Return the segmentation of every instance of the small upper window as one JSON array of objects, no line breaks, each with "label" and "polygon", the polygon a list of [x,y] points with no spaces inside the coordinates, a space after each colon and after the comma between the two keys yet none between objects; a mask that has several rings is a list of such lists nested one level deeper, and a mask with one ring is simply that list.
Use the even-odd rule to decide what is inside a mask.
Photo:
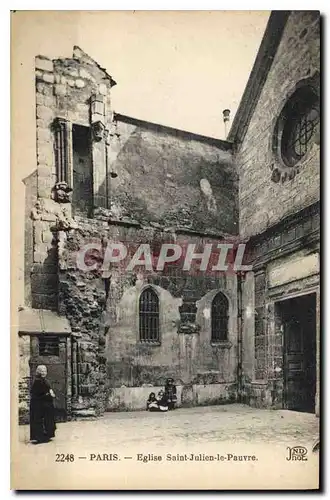
[{"label": "small upper window", "polygon": [[57,336],[43,335],[44,336],[39,336],[39,356],[59,356],[59,339]]},{"label": "small upper window", "polygon": [[310,86],[305,86],[298,89],[289,100],[283,109],[280,120],[281,121],[280,142],[280,150],[283,162],[289,167],[293,166],[306,155],[310,148],[319,122],[319,110],[318,97]]}]

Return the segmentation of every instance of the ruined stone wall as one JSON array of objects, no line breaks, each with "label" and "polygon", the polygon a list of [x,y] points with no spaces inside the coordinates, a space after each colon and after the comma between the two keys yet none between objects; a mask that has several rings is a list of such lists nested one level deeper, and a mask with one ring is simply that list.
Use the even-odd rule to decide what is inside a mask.
[{"label": "ruined stone wall", "polygon": [[[146,275],[139,276],[122,268],[117,273],[103,274],[99,268],[88,272],[80,270],[75,259],[77,252],[88,242],[101,243],[105,240],[127,242],[133,252],[144,241],[157,248],[163,241],[187,243],[192,237],[183,236],[182,231],[195,231],[192,241],[202,243],[204,234],[210,233],[214,241],[237,234],[237,176],[232,160],[231,144],[116,115],[115,121],[111,109],[110,89],[116,83],[100,66],[76,46],[72,58],[48,59],[42,56],[36,57],[37,193],[38,198],[32,210],[33,232],[33,260],[31,267],[31,287],[32,307],[57,310],[68,318],[72,329],[70,386],[72,390],[71,410],[73,415],[95,415],[107,409],[130,408],[128,392],[123,399],[112,391],[137,388],[152,384],[161,385],[171,373],[180,385],[185,403],[228,401],[236,398],[236,277],[198,277]],[[141,286],[151,283],[160,292],[162,308],[161,345],[152,349],[139,343],[136,337],[137,312],[135,307]],[[212,295],[216,289],[226,290],[230,304],[230,338],[226,345],[210,346],[210,320],[205,318],[203,311],[209,308]],[[183,318],[186,327],[194,329],[188,334],[178,333]]]},{"label": "ruined stone wall", "polygon": [[240,235],[244,238],[260,233],[285,217],[319,200],[320,190],[319,162],[320,158],[319,144],[315,143],[307,156],[301,161],[300,169],[293,178],[287,177],[278,183],[271,180],[273,169],[281,168],[280,161],[273,151],[273,142],[276,123],[284,105],[300,81],[312,77],[320,68],[320,48],[319,17],[317,12],[293,11],[289,17],[281,41],[250,122],[243,143],[238,146],[238,153],[235,158],[239,174]]},{"label": "ruined stone wall", "polygon": [[185,227],[205,233],[212,232],[236,234],[238,218],[237,199],[238,180],[232,157],[230,144],[223,141],[198,136],[118,115],[115,116],[109,150],[109,169],[116,177],[112,177],[110,186],[111,210],[115,218],[131,218],[145,223],[152,222],[169,227]]},{"label": "ruined stone wall", "polygon": [[[140,243],[148,243],[154,253],[162,242],[175,242],[183,246],[187,243],[220,242],[215,238],[204,238],[194,235],[180,234],[149,227],[109,225],[106,221],[77,219],[77,228],[60,235],[60,313],[68,316],[78,344],[78,361],[72,375],[79,383],[79,397],[72,404],[74,410],[96,411],[122,409],[141,409],[145,407],[145,396],[148,391],[157,390],[164,385],[166,378],[172,376],[180,390],[179,405],[210,404],[235,401],[237,393],[237,287],[235,274],[190,275],[178,266],[166,267],[163,272],[149,271],[140,266],[129,272],[125,269],[128,261],[105,272],[100,269],[104,254],[99,250],[105,242],[121,242],[128,246],[131,257]],[[157,292],[160,302],[160,345],[142,344],[139,339],[139,317],[138,304],[141,291],[147,286],[152,286]],[[210,313],[211,303],[217,291],[224,291],[229,301],[228,341],[211,345],[211,330]],[[96,264],[96,269],[87,272],[77,269],[77,252],[92,242],[96,248],[86,255],[90,266]]]},{"label": "ruined stone wall", "polygon": [[[57,266],[57,230],[63,222],[71,218],[72,208],[65,196],[60,197],[54,188],[58,181],[63,181],[72,189],[73,168],[72,161],[72,132],[74,123],[88,128],[90,139],[90,154],[92,158],[95,175],[92,181],[96,195],[102,195],[102,183],[105,176],[105,140],[92,142],[92,121],[100,120],[106,127],[106,116],[110,116],[110,88],[114,83],[109,75],[76,46],[72,58],[51,60],[43,56],[37,56],[35,64],[36,92],[36,127],[37,149],[37,193],[38,199],[32,211],[33,227],[33,262],[30,268],[31,276],[32,304],[33,308],[58,309],[57,296],[58,285]],[[92,103],[92,96],[98,96],[100,107]]]},{"label": "ruined stone wall", "polygon": [[[42,56],[36,57],[37,188],[38,200],[32,215],[34,221],[33,260],[31,282],[33,307],[57,309],[57,229],[74,215],[87,218],[92,217],[106,220],[139,222],[161,227],[184,227],[205,233],[210,232],[222,235],[237,234],[238,217],[237,204],[237,176],[232,159],[231,144],[116,115],[115,121],[111,110],[110,89],[116,83],[99,65],[80,49],[75,46],[73,57],[50,60]],[[60,181],[65,181],[72,191],[72,203],[57,191],[53,187]],[[76,152],[75,145],[85,137],[88,142],[86,146],[81,142]],[[91,167],[91,179],[86,179],[89,162]]]}]

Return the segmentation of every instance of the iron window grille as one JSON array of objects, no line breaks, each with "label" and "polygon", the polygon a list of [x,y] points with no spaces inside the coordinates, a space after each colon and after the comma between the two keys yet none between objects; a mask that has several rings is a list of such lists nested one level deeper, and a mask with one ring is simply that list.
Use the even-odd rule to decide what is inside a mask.
[{"label": "iron window grille", "polygon": [[59,356],[59,338],[56,336],[50,336],[46,335],[48,336],[40,336],[38,340],[39,348],[39,356]]},{"label": "iron window grille", "polygon": [[284,111],[284,123],[281,141],[281,154],[284,162],[287,166],[292,167],[306,155],[312,144],[314,135],[319,123],[318,97],[308,87],[299,89],[288,102]]},{"label": "iron window grille", "polygon": [[151,288],[147,288],[141,293],[139,301],[139,327],[140,341],[148,343],[160,343],[159,313],[159,300],[158,296],[155,291]]},{"label": "iron window grille", "polygon": [[228,300],[224,294],[220,292],[214,298],[212,302],[211,313],[211,318],[212,322],[211,327],[211,342],[216,343],[226,341],[228,340],[228,317],[229,305]]}]

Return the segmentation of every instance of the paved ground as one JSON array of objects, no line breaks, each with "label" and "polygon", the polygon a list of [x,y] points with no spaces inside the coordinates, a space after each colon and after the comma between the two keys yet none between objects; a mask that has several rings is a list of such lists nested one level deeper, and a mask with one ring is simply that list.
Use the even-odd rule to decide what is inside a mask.
[{"label": "paved ground", "polygon": [[[85,483],[93,470],[93,477],[88,479],[89,483],[98,477],[98,487],[104,479],[105,465],[108,471],[117,471],[112,480],[127,481],[128,471],[135,467],[145,467],[156,472],[167,470],[165,464],[172,467],[172,472],[178,473],[179,466],[174,467],[173,457],[178,453],[201,455],[224,455],[227,468],[240,461],[239,456],[255,456],[255,462],[250,458],[243,458],[252,471],[251,467],[260,467],[260,461],[265,466],[267,461],[268,473],[272,473],[272,460],[277,460],[290,471],[288,478],[293,481],[300,477],[297,471],[303,472],[301,479],[306,479],[307,465],[317,467],[317,456],[311,452],[311,448],[318,436],[318,420],[315,415],[284,410],[260,410],[241,405],[228,405],[179,409],[166,413],[131,412],[119,413],[109,413],[97,420],[74,421],[58,424],[54,442],[35,446],[29,442],[29,426],[20,426],[16,452],[19,483],[29,484],[29,467],[43,468],[46,478],[60,468],[65,474],[55,477],[59,483],[70,470],[70,481],[74,481],[71,472],[79,473],[81,485]],[[309,461],[297,464],[287,461],[288,452],[287,447],[302,446],[307,447]],[[74,455],[74,462],[70,463],[66,461],[61,464],[55,460],[64,458],[59,455]],[[154,460],[155,456],[162,456],[162,467]],[[199,460],[198,467],[206,467],[207,462]],[[176,480],[180,479],[188,469],[182,469]],[[120,466],[125,463],[125,480]],[[208,473],[215,464],[213,463],[204,470]],[[118,461],[111,460],[113,454],[118,454]],[[139,460],[138,455],[146,456],[145,461]],[[249,480],[249,474],[243,474],[245,480]],[[213,472],[209,479],[215,480]],[[187,466],[187,458],[182,461]],[[145,468],[140,472],[147,473]],[[167,459],[167,453],[172,457]],[[194,458],[193,465],[197,465]]]}]

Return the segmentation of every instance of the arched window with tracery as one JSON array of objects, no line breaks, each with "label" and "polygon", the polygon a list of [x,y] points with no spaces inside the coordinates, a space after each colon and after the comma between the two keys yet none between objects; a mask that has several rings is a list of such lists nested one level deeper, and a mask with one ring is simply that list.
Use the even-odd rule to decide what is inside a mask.
[{"label": "arched window with tracery", "polygon": [[152,343],[160,343],[159,315],[159,299],[157,294],[150,286],[141,293],[139,301],[139,334],[141,342]]},{"label": "arched window with tracery", "polygon": [[216,342],[228,341],[228,329],[229,307],[229,303],[227,297],[223,293],[219,292],[214,298],[212,302],[211,311],[211,318],[212,322],[211,327],[211,342],[218,343]]},{"label": "arched window with tracery", "polygon": [[297,90],[285,105],[281,118],[283,122],[283,129],[281,137],[281,153],[283,161],[288,167],[292,167],[302,159],[307,153],[310,148],[313,141],[314,135],[319,123],[319,101],[318,97],[309,86],[304,86]]}]

